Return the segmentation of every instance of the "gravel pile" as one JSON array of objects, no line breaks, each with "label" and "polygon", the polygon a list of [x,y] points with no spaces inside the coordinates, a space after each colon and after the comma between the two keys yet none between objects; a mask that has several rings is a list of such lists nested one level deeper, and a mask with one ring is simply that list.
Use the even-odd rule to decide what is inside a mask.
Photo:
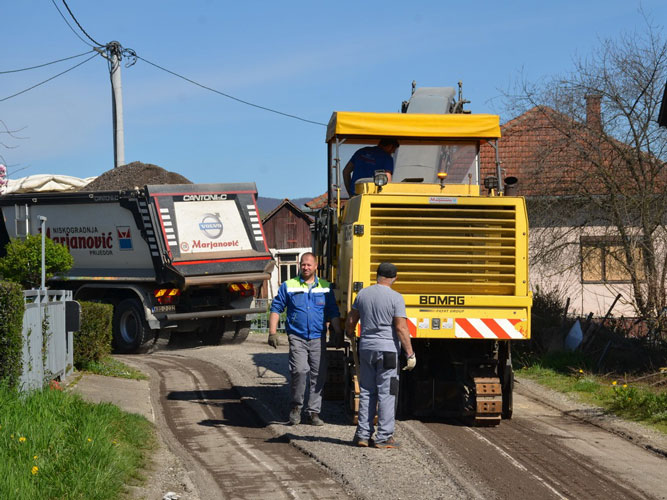
[{"label": "gravel pile", "polygon": [[147,164],[140,162],[133,162],[128,164],[109,170],[101,175],[80,190],[85,191],[124,190],[129,190],[149,184],[192,184],[192,182],[180,174],[168,171],[154,164]]}]

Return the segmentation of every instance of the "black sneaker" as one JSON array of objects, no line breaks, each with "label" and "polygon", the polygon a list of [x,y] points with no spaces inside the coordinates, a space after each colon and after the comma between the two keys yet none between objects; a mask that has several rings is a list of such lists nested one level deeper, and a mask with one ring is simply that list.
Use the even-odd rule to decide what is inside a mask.
[{"label": "black sneaker", "polygon": [[322,421],[317,413],[308,413],[307,420],[310,425],[317,426],[323,426],[324,422]]},{"label": "black sneaker", "polygon": [[400,444],[394,440],[393,436],[383,441],[376,441],[373,446],[376,448],[386,449],[393,448],[399,448]]},{"label": "black sneaker", "polygon": [[301,410],[299,407],[295,407],[290,411],[289,418],[289,424],[292,425],[297,425],[301,423]]}]

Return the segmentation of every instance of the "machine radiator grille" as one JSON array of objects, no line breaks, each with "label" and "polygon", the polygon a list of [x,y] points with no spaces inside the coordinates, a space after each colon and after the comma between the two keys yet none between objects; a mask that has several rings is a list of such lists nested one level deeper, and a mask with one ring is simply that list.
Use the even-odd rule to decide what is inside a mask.
[{"label": "machine radiator grille", "polygon": [[399,276],[393,288],[403,294],[439,294],[514,295],[516,282],[516,209],[514,205],[440,205],[436,206],[389,204],[371,204],[371,261],[369,282],[375,282],[375,271],[379,262],[392,261],[398,268]]}]

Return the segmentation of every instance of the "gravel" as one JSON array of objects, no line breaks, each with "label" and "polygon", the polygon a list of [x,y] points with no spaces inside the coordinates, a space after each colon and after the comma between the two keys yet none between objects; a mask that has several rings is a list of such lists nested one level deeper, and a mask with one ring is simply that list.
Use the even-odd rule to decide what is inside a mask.
[{"label": "gravel", "polygon": [[168,171],[154,164],[147,164],[140,162],[134,162],[109,170],[96,178],[90,183],[79,190],[84,191],[125,190],[140,188],[148,184],[192,184],[192,182],[180,174]]},{"label": "gravel", "polygon": [[[406,445],[400,449],[384,450],[358,448],[350,445],[355,427],[349,424],[339,401],[324,401],[321,415],[326,424],[323,428],[306,425],[286,426],[289,409],[287,358],[287,338],[281,335],[281,344],[276,351],[266,344],[266,334],[251,334],[243,344],[217,347],[192,347],[184,349],[172,349],[161,343],[152,349],[167,354],[197,358],[211,363],[224,370],[244,401],[266,422],[271,432],[279,439],[287,439],[294,446],[309,456],[346,487],[353,497],[368,499],[414,499],[417,491],[421,498],[445,499],[464,498],[495,498],[496,494],[488,489],[488,483],[481,482],[476,471],[471,470],[424,425],[417,421],[397,421],[396,439]],[[577,418],[619,435],[655,453],[664,455],[667,448],[667,437],[642,426],[606,415],[601,409],[582,404],[567,395],[552,391],[525,379],[517,379],[516,392]],[[158,472],[138,494],[150,499],[154,493],[170,488],[189,500],[198,498],[195,487],[188,482],[189,473],[168,453],[154,469]]]},{"label": "gravel", "polygon": [[223,368],[242,397],[267,424],[276,437],[283,438],[318,462],[362,499],[403,499],[414,498],[416,490],[422,498],[442,499],[465,498],[490,498],[482,486],[470,483],[465,471],[451,465],[455,463],[446,456],[447,451],[435,448],[429,441],[429,437],[413,427],[411,421],[398,421],[396,429],[396,439],[410,444],[401,449],[382,450],[352,447],[351,442],[356,428],[348,423],[340,401],[324,401],[321,415],[326,424],[323,428],[306,425],[286,426],[289,409],[289,399],[287,381],[287,339],[281,335],[281,346],[275,351],[266,344],[266,334],[251,334],[247,341],[238,346],[204,347],[187,350],[187,355],[213,363]]}]

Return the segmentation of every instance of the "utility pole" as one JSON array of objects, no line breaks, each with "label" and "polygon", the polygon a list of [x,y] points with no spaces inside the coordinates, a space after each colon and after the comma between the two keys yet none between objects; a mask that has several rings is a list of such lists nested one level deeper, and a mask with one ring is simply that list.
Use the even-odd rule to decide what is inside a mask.
[{"label": "utility pole", "polygon": [[125,164],[124,155],[124,140],[123,117],[121,71],[122,48],[119,42],[113,41],[106,45],[107,53],[107,58],[110,63],[110,72],[112,91],[112,106],[114,133],[114,169]]}]

